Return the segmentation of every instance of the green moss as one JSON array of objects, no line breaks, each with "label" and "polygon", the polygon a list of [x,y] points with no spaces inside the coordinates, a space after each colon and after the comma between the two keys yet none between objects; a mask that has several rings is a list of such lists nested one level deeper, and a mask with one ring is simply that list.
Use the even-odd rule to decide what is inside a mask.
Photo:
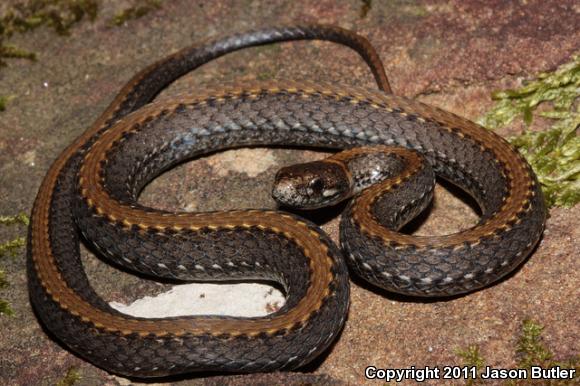
[{"label": "green moss", "polygon": [[0,288],[4,288],[8,286],[8,281],[6,280],[6,276],[4,270],[0,269]]},{"label": "green moss", "polygon": [[0,17],[0,65],[4,65],[7,63],[2,59],[17,58],[23,58],[33,60],[37,59],[35,54],[5,43],[5,40],[18,33],[25,33],[40,27],[46,26],[52,29],[61,35],[68,34],[71,27],[85,18],[94,20],[98,11],[98,2],[95,0],[30,0],[26,2],[18,2],[11,6],[5,14]]},{"label": "green moss", "polygon": [[24,213],[19,213],[18,215],[12,216],[0,216],[0,225],[13,225],[18,224],[28,226],[30,222],[30,220],[29,216]]},{"label": "green moss", "polygon": [[0,111],[4,111],[6,109],[6,105],[15,97],[13,96],[0,96]]},{"label": "green moss", "polygon": [[161,8],[162,0],[139,0],[135,6],[126,9],[116,14],[111,21],[112,24],[119,26],[132,19],[137,19],[146,15],[152,11]]},{"label": "green moss", "polygon": [[[8,255],[14,256],[20,248],[24,246],[26,241],[24,237],[17,237],[15,239],[1,243],[0,244],[0,258]],[[25,213],[21,213],[14,216],[0,216],[0,225],[8,226],[21,224],[20,225],[28,226],[30,221],[29,217]]]},{"label": "green moss", "polygon": [[[5,43],[9,38],[16,34],[23,34],[41,27],[46,27],[53,30],[60,35],[68,35],[72,27],[84,20],[94,21],[99,11],[100,0],[22,0],[11,5],[0,18],[0,67],[7,65],[7,59],[19,58],[23,59],[36,60],[36,54]],[[153,10],[161,7],[161,0],[136,0],[136,5],[121,12],[115,16],[111,22],[112,24],[121,25],[127,20],[141,17]],[[0,111],[4,111],[10,97],[0,96]]]},{"label": "green moss", "polygon": [[0,299],[0,316],[12,316],[14,315],[14,311],[12,309],[10,305],[7,301]]},{"label": "green moss", "polygon": [[[0,299],[0,316],[10,316],[14,315],[14,313],[10,305],[6,300]],[[0,288],[4,288],[8,286],[9,284],[6,278],[6,274],[5,273],[1,268],[0,271]]]},{"label": "green moss", "polygon": [[14,4],[0,20],[0,36],[9,37],[16,33],[24,33],[33,30],[42,26],[46,26],[52,29],[59,34],[64,35],[68,34],[71,27],[86,18],[93,20],[97,17],[99,2],[96,0],[31,0]]},{"label": "green moss", "polygon": [[[542,338],[542,334],[544,327],[532,320],[526,319],[522,324],[520,335],[518,339],[516,352],[518,368],[522,368],[529,369],[533,366],[539,366],[545,369],[558,366],[567,369],[576,369],[576,378],[580,372],[580,354],[563,361],[557,361],[553,360],[554,354],[544,344]],[[541,384],[550,385],[565,385],[574,383],[574,379],[570,380],[541,380]],[[522,381],[508,382],[512,385],[520,385],[533,383],[529,380]]]},{"label": "green moss", "polygon": [[[456,350],[456,355],[463,359],[463,366],[473,367],[477,368],[478,375],[481,371],[481,370],[485,365],[485,360],[481,355],[479,346],[475,345],[469,345],[466,349],[462,350],[460,349]],[[478,379],[468,379],[465,384],[468,386],[474,385],[478,383]]]},{"label": "green moss", "polygon": [[61,380],[56,383],[56,386],[71,386],[77,383],[82,378],[79,371],[76,367],[70,367],[65,375]]},{"label": "green moss", "polygon": [[[60,35],[68,35],[72,27],[84,20],[95,21],[99,11],[99,0],[30,0],[14,3],[0,18],[0,66],[7,63],[2,59],[17,58],[24,58],[33,60],[36,58],[35,54],[4,43],[15,34],[22,34],[44,26],[50,28]],[[113,19],[111,24],[122,25],[126,20],[138,18],[161,6],[161,0],[137,0],[137,4],[119,13]]]},{"label": "green moss", "polygon": [[[527,131],[508,140],[524,155],[536,173],[543,188],[548,205],[553,205],[570,207],[580,202],[580,140],[576,132],[580,124],[580,113],[578,99],[580,95],[580,55],[576,55],[573,60],[550,73],[541,73],[537,78],[518,89],[495,92],[491,97],[498,102],[479,122],[486,127],[492,129],[510,124],[514,119],[521,117],[528,126],[536,115],[552,121],[550,128],[543,132]],[[537,107],[544,103],[546,108],[540,112],[536,112]]]},{"label": "green moss", "polygon": [[571,207],[580,202],[580,137],[575,133],[580,123],[580,114],[576,111],[573,116],[562,119],[546,131],[542,132],[527,131],[519,136],[509,139],[526,158],[537,174],[543,188],[548,205]]},{"label": "green moss", "polygon": [[25,241],[24,237],[19,237],[14,239],[0,244],[0,257],[3,257],[9,255],[14,256],[17,252],[21,248],[25,245],[26,241]]},{"label": "green moss", "polygon": [[[7,256],[15,256],[20,249],[25,246],[26,242],[25,237],[18,237],[12,240],[0,243],[0,258]],[[30,221],[29,217],[25,213],[21,213],[14,216],[0,216],[0,226],[6,226],[19,225],[28,226]],[[0,315],[13,315],[13,312],[8,302],[0,298]],[[6,288],[9,284],[4,270],[0,269],[0,288]]]},{"label": "green moss", "polygon": [[32,60],[32,61],[36,61],[36,56],[34,53],[24,50],[18,48],[12,45],[4,44],[3,46],[0,40],[0,66],[6,66],[7,63],[4,59],[16,58]]},{"label": "green moss", "polygon": [[528,368],[534,365],[540,365],[545,363],[551,359],[553,355],[542,343],[541,336],[543,329],[541,325],[531,320],[524,320],[522,324],[521,334],[518,340],[516,353],[518,354],[518,365],[524,368]]},{"label": "green moss", "polygon": [[[565,385],[572,384],[578,380],[578,374],[580,374],[580,355],[576,355],[568,359],[561,361],[557,361],[553,360],[554,354],[543,343],[542,338],[543,326],[532,320],[527,319],[522,322],[521,330],[517,339],[515,355],[518,369],[529,369],[533,366],[539,366],[545,369],[558,366],[563,369],[576,369],[576,378],[569,380],[550,380],[544,379],[535,381],[530,379],[516,380],[505,381],[505,385],[517,386],[533,384],[552,385]],[[480,353],[478,345],[472,345],[464,350],[457,350],[456,354],[463,359],[463,366],[475,366],[478,370],[478,374],[485,365],[485,361]],[[476,380],[467,380],[465,385],[474,385],[484,382],[479,378]]]},{"label": "green moss", "polygon": [[[12,59],[16,58],[32,60],[36,60],[36,54],[6,43],[6,40],[16,34],[21,34],[43,26],[47,26],[62,35],[68,34],[71,27],[85,18],[94,20],[98,11],[98,0],[29,0],[15,3],[9,7],[5,14],[0,17],[0,67],[7,65],[6,59]],[[9,97],[0,97],[0,111],[4,111]]]}]

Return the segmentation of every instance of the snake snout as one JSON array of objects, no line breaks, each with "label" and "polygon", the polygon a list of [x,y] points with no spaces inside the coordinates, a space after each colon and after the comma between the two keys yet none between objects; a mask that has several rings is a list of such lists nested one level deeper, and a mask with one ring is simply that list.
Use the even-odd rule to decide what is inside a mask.
[{"label": "snake snout", "polygon": [[273,187],[272,193],[272,197],[280,204],[288,206],[295,206],[297,202],[301,201],[301,197],[296,188],[295,184],[291,181],[287,179],[281,178],[276,177],[276,181]]}]

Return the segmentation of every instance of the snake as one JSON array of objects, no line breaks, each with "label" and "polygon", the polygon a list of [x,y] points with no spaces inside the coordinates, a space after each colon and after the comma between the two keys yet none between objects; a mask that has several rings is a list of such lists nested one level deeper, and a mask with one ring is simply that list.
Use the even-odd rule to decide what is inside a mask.
[{"label": "snake", "polygon": [[[27,266],[30,300],[39,320],[65,347],[95,365],[115,374],[144,378],[196,372],[259,372],[296,369],[308,364],[331,346],[343,327],[349,310],[349,271],[383,289],[413,297],[447,297],[471,292],[496,282],[517,268],[534,248],[543,233],[546,211],[540,186],[530,166],[506,140],[466,119],[415,100],[393,95],[379,55],[365,37],[334,25],[308,25],[269,27],[204,41],[179,51],[143,69],[128,82],[97,121],[62,152],[47,172],[34,203],[29,231]],[[256,146],[284,146],[341,151],[324,160],[282,168],[277,175],[272,195],[282,203],[280,210],[253,209],[207,212],[169,212],[142,205],[137,198],[144,187],[158,175],[184,161],[226,149]],[[205,315],[153,318],[131,317],[112,308],[91,286],[80,260],[80,242],[86,243],[116,266],[149,277],[190,281],[266,280],[282,287],[287,302],[278,310],[261,318]],[[179,77],[223,55],[247,47],[292,40],[324,40],[353,48],[368,64],[380,89],[376,90],[312,81],[277,81],[225,85],[152,101],[162,90]],[[477,225],[450,235],[416,236],[399,230],[431,202],[435,177],[449,181],[474,197],[482,213]],[[348,201],[340,222],[340,248],[314,223],[282,208],[289,205],[311,208],[335,204],[343,200]]]}]

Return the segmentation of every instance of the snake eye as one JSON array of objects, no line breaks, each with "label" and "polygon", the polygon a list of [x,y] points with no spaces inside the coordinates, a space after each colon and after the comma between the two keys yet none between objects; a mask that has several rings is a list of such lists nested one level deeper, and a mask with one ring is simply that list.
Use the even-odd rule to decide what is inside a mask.
[{"label": "snake eye", "polygon": [[324,183],[322,179],[323,178],[315,177],[309,183],[309,188],[316,192],[320,192],[322,191],[324,187]]}]

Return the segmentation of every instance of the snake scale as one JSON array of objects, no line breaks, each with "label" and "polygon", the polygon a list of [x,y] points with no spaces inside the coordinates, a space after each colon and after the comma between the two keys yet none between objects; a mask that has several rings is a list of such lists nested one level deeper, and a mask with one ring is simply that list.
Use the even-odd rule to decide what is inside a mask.
[{"label": "snake scale", "polygon": [[[354,273],[382,288],[413,296],[448,296],[472,291],[494,282],[518,267],[541,237],[546,214],[542,194],[534,174],[522,157],[502,138],[465,119],[415,101],[392,95],[379,57],[364,37],[334,26],[308,25],[251,31],[189,47],[151,65],[132,78],[98,120],[56,159],[43,181],[34,204],[28,242],[28,274],[31,301],[41,322],[72,351],[110,372],[136,377],[150,377],[199,371],[253,372],[300,368],[319,355],[335,340],[347,316],[349,301],[348,265]],[[340,233],[342,252],[317,226],[291,213],[269,210],[244,210],[202,213],[169,213],[143,206],[136,201],[142,188],[159,174],[181,161],[233,147],[265,145],[352,149],[327,161],[324,173],[340,172],[356,188],[356,175],[368,180],[374,176],[356,169],[362,164],[376,163],[365,155],[384,149],[386,155],[376,155],[393,169],[377,183],[355,195],[342,217]],[[251,318],[198,316],[145,319],[124,315],[111,308],[91,287],[80,263],[79,240],[86,239],[107,258],[124,267],[151,276],[187,280],[265,280],[277,282],[285,291],[286,303],[280,310],[264,317]],[[332,41],[355,49],[369,65],[382,91],[307,82],[284,82],[225,87],[150,103],[161,90],[182,75],[218,57],[241,48],[282,41],[313,39]],[[433,193],[434,174],[453,183],[472,195],[481,207],[481,221],[472,228],[447,236],[419,237],[396,232],[428,203]],[[308,189],[332,196],[334,192],[317,179]],[[282,172],[279,192],[289,192]]]}]

